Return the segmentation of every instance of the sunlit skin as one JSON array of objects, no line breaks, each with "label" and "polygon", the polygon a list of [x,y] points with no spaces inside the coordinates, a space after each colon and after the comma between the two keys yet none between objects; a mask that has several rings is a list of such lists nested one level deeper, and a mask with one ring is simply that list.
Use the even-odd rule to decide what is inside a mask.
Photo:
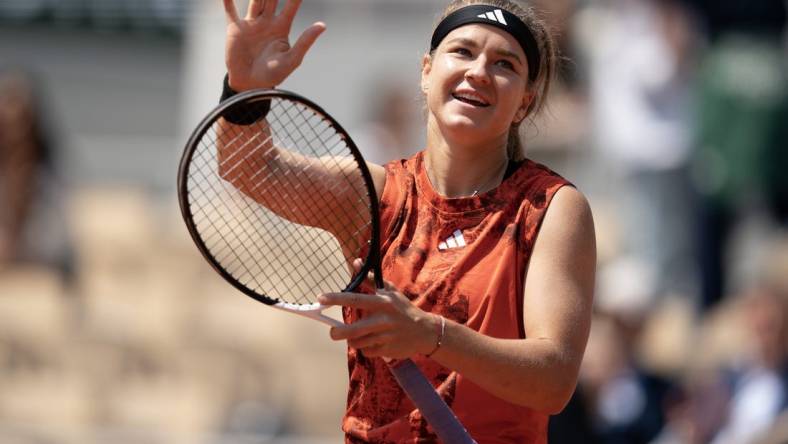
[{"label": "sunlit skin", "polygon": [[[447,319],[443,344],[430,358],[459,373],[497,397],[547,413],[560,412],[573,392],[590,325],[596,258],[592,213],[584,196],[573,187],[563,187],[553,197],[524,273],[523,307],[525,339],[500,339],[487,336]],[[434,190],[447,197],[459,197],[490,190],[500,184],[508,161],[506,147],[509,128],[524,119],[533,96],[527,85],[528,68],[522,47],[511,35],[493,26],[470,24],[451,31],[433,54],[423,57],[421,84],[428,110],[425,168]],[[291,47],[288,35],[301,0],[287,0],[278,15],[276,0],[251,0],[245,18],[239,17],[232,0],[223,0],[228,23],[226,61],[231,86],[238,91],[263,87],[276,87],[295,70],[327,25],[317,22],[305,30]],[[364,352],[364,356],[402,358],[430,352],[435,346],[440,318],[411,304],[403,294],[389,284],[375,294],[339,293],[321,295],[320,302],[326,305],[340,305],[365,310],[365,316],[353,324],[332,328],[330,336]],[[379,198],[387,179],[383,166],[368,164]]]},{"label": "sunlit skin", "polygon": [[[589,329],[596,259],[592,216],[587,201],[575,188],[563,187],[553,198],[525,273],[524,312],[526,339],[499,339],[488,337],[457,323],[447,321],[443,346],[430,357],[466,377],[500,398],[547,413],[555,413],[561,410],[573,392]],[[428,106],[428,125],[425,161],[428,175],[435,190],[447,197],[467,196],[479,189],[485,191],[501,182],[508,160],[506,149],[509,127],[525,118],[533,96],[527,89],[527,67],[523,50],[513,37],[497,28],[483,25],[467,25],[452,31],[432,55],[423,59],[422,86]],[[362,350],[366,356],[407,357],[430,352],[434,347],[439,318],[414,307],[396,288],[387,283],[386,288],[374,295],[343,293],[324,295],[320,302],[329,305],[342,305],[365,310],[366,316],[353,324],[331,329],[332,339],[347,341],[349,346]],[[382,167],[372,166],[380,192],[385,182]],[[458,99],[460,95],[481,103],[473,105]]]},{"label": "sunlit skin", "polygon": [[238,92],[256,88],[272,88],[282,83],[301,63],[306,53],[326,28],[323,22],[316,22],[304,30],[296,42],[291,46],[289,36],[295,16],[301,4],[301,0],[288,0],[278,15],[276,13],[278,1],[250,0],[246,14],[243,18],[238,14],[233,0],[223,0],[227,25],[227,33],[225,49],[225,61],[228,70],[230,86]]},{"label": "sunlit skin", "polygon": [[[430,178],[437,192],[448,197],[467,195],[500,182],[507,163],[506,146],[510,125],[524,119],[533,95],[526,90],[528,69],[524,50],[511,35],[495,27],[478,24],[471,24],[456,29],[449,33],[432,55],[425,55],[422,64],[422,90],[426,98],[428,113],[426,162]],[[460,97],[470,98],[484,105],[478,106],[464,102]]]},{"label": "sunlit skin", "polygon": [[[488,151],[505,145],[508,132],[513,121],[519,121],[523,119],[531,98],[526,92],[527,66],[523,50],[511,35],[495,27],[479,24],[471,24],[451,31],[438,47],[432,57],[428,55],[423,59],[422,88],[426,96],[429,113],[428,125],[430,132],[437,131],[454,150],[463,150],[483,143],[482,150]],[[475,106],[457,99],[457,95],[468,95],[475,100],[482,102],[485,106]]]}]

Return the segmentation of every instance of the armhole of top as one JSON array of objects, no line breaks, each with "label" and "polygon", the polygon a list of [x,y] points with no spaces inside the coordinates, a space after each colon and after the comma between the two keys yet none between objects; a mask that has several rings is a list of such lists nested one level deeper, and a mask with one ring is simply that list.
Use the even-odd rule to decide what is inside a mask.
[{"label": "armhole of top", "polygon": [[542,225],[547,212],[554,197],[560,190],[566,186],[575,187],[572,183],[561,177],[552,175],[537,181],[535,185],[540,186],[545,183],[545,198],[546,202],[539,218],[535,223],[533,239],[529,243],[527,238],[528,228],[528,218],[537,212],[529,205],[525,210],[526,214],[523,217],[523,226],[520,232],[519,241],[524,251],[530,251],[531,254],[522,258],[523,266],[519,278],[521,285],[518,286],[517,303],[517,314],[519,334],[521,338],[525,338],[524,313],[524,293],[527,276],[525,273],[529,265],[534,246],[541,230]]},{"label": "armhole of top", "polygon": [[404,204],[407,183],[401,183],[401,179],[404,168],[400,162],[394,161],[384,165],[386,175],[382,194],[380,200],[380,230],[381,248],[384,248],[390,238],[391,232]]},{"label": "armhole of top", "polygon": [[[526,237],[528,230],[521,230],[520,237],[520,241],[528,248],[533,249],[540,232],[545,217],[555,195],[563,188],[567,186],[576,188],[572,183],[558,176],[552,176],[540,180],[538,184],[547,183],[545,187],[545,203],[540,215],[535,223],[534,231],[535,235],[529,244]],[[524,221],[530,216],[537,213],[531,206],[529,206]]]}]

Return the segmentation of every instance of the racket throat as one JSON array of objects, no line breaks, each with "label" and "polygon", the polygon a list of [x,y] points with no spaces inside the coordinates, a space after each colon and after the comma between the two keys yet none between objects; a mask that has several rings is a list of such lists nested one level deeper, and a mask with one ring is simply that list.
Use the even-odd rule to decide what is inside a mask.
[{"label": "racket throat", "polygon": [[318,303],[305,305],[301,304],[289,304],[281,301],[271,306],[275,308],[318,321],[332,327],[341,326],[345,324],[343,322],[327,315],[323,314],[324,310],[331,308],[331,306],[325,306]]}]

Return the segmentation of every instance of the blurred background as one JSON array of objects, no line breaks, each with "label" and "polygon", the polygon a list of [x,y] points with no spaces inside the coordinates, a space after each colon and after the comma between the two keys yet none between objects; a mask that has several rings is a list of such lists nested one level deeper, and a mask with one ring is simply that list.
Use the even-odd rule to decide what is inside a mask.
[{"label": "blurred background", "polygon": [[[232,290],[204,264],[181,222],[174,190],[179,153],[192,127],[218,102],[223,74],[224,17],[219,0],[0,0],[0,443],[340,443],[339,426],[347,390],[344,345],[331,342],[323,325],[274,312]],[[551,443],[788,443],[788,172],[788,61],[785,0],[534,0],[557,31],[565,58],[546,113],[522,127],[528,156],[563,174],[589,196],[597,227],[599,268],[593,328],[577,391],[563,413],[551,419]],[[409,155],[422,148],[424,121],[418,87],[420,61],[443,0],[305,0],[293,31],[297,33],[318,19],[329,25],[301,67],[282,87],[314,99],[344,124],[369,159],[380,162]]]}]

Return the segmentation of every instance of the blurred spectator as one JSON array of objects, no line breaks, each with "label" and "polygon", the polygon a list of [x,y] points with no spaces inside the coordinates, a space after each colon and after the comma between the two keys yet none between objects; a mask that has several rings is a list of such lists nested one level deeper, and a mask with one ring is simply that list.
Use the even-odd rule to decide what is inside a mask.
[{"label": "blurred spectator", "polygon": [[745,296],[744,311],[745,328],[751,337],[752,344],[750,356],[743,356],[743,360],[733,373],[732,395],[726,420],[720,431],[712,442],[714,444],[743,444],[750,443],[764,435],[788,405],[788,300],[785,295],[780,293],[777,287],[769,285],[759,285],[749,290]]},{"label": "blurred spectator", "polygon": [[549,440],[552,444],[581,442],[609,444],[647,444],[658,435],[664,424],[662,409],[670,385],[667,381],[649,372],[637,363],[631,341],[637,328],[627,320],[616,316],[606,315],[595,320],[578,388],[568,410],[551,419]]},{"label": "blurred spectator", "polygon": [[610,193],[620,208],[623,244],[621,253],[630,261],[640,262],[647,275],[654,276],[645,296],[653,299],[666,294],[691,295],[695,293],[696,278],[692,268],[694,254],[691,249],[692,201],[689,162],[691,147],[691,106],[690,83],[692,38],[689,17],[684,7],[673,0],[608,0],[589,4],[578,19],[590,69],[590,107],[595,143],[617,181]]},{"label": "blurred spectator", "polygon": [[788,128],[788,80],[783,39],[786,26],[786,4],[784,0],[684,0],[692,6],[704,25],[707,43],[697,78],[698,102],[697,155],[695,161],[695,182],[701,197],[699,209],[699,250],[702,302],[704,307],[711,307],[727,293],[725,277],[730,275],[725,265],[729,241],[737,219],[756,208],[768,208],[785,224],[788,205],[788,176],[784,173],[788,165]]},{"label": "blurred spectator", "polygon": [[[784,443],[788,433],[784,421],[788,412],[788,314],[788,247],[784,241],[776,240],[774,249],[766,254],[767,259],[759,265],[760,273],[758,280],[737,298],[728,300],[716,307],[713,313],[703,317],[699,330],[705,330],[708,334],[713,323],[727,332],[715,340],[711,335],[698,342],[688,337],[688,341],[696,344],[689,358],[682,376],[682,384],[670,393],[665,404],[666,425],[653,444],[725,444]],[[715,351],[721,345],[731,347],[728,353],[714,357]]]},{"label": "blurred spectator", "polygon": [[685,377],[682,385],[671,390],[666,398],[664,408],[666,423],[659,435],[650,444],[704,444],[709,443],[723,422],[724,414],[728,392],[725,384],[720,374],[714,369],[710,370],[706,369],[691,374]]},{"label": "blurred spectator", "polygon": [[788,442],[788,411],[785,411],[778,417],[773,425],[769,430],[762,438],[755,441],[755,444],[783,444]]},{"label": "blurred spectator", "polygon": [[564,410],[557,415],[551,416],[548,426],[548,444],[572,444],[576,443],[595,444],[601,444],[600,439],[594,430],[588,404],[587,396],[583,385],[579,385]]},{"label": "blurred spectator", "polygon": [[21,70],[0,70],[0,206],[3,210],[0,214],[0,268],[16,263],[36,263],[54,267],[63,273],[64,277],[72,276],[72,258],[59,195],[61,190],[56,181],[53,142],[44,114],[46,104],[41,101],[40,92],[36,82],[29,74]]},{"label": "blurred spectator", "polygon": [[595,304],[597,311],[581,370],[579,384],[568,410],[551,419],[550,444],[585,442],[607,444],[627,444],[650,443],[660,432],[664,424],[663,406],[672,383],[643,366],[639,360],[637,347],[641,342],[642,332],[652,308],[651,300],[645,296],[643,283],[648,279],[638,267],[639,263],[620,261],[600,271]]}]

